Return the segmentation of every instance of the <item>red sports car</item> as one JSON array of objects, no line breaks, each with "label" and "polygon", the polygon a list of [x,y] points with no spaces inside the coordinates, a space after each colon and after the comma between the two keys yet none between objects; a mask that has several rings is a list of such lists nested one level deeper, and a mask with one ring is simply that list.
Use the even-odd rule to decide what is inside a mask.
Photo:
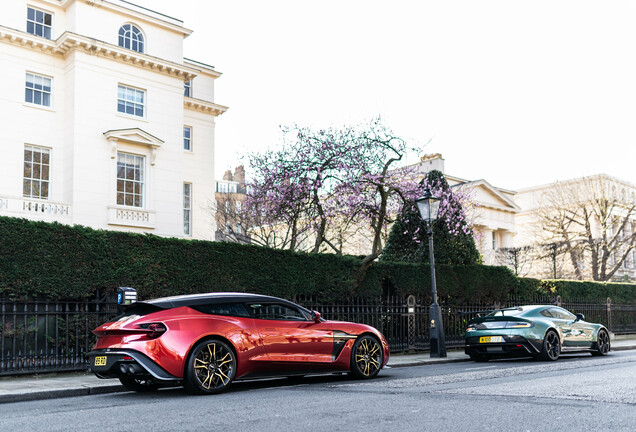
[{"label": "red sports car", "polygon": [[318,312],[308,310],[289,301],[269,296],[240,293],[211,293],[170,297],[135,303],[125,308],[125,313],[94,330],[98,340],[95,347],[88,355],[92,371],[100,378],[118,378],[127,389],[138,391],[151,391],[161,386],[182,383],[189,392],[204,394],[218,393],[226,390],[235,379],[250,379],[262,377],[302,375],[320,373],[347,372],[358,379],[373,378],[386,364],[389,357],[389,346],[383,335],[373,327],[361,324],[324,320]]}]

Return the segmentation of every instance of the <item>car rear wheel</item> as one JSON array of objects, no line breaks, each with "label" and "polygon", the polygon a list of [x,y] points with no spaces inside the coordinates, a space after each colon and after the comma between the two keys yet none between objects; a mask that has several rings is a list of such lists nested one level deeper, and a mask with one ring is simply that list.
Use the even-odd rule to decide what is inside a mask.
[{"label": "car rear wheel", "polygon": [[223,392],[230,386],[236,375],[236,358],[233,350],[229,345],[222,341],[215,339],[209,339],[200,342],[194,347],[188,360],[184,383],[185,389],[192,393],[199,394],[213,394]]},{"label": "car rear wheel", "polygon": [[383,351],[380,342],[374,337],[366,335],[357,339],[353,347],[351,357],[351,370],[350,374],[355,378],[364,379],[375,377],[379,372],[383,362]]},{"label": "car rear wheel", "polygon": [[599,356],[604,356],[608,354],[610,350],[610,339],[608,334],[606,330],[601,329],[598,334],[596,346],[597,347],[596,351],[592,351],[592,355]]},{"label": "car rear wheel", "polygon": [[149,392],[157,390],[160,386],[154,379],[150,378],[142,378],[124,377],[120,377],[119,379],[121,383],[126,389],[130,391],[141,392]]},{"label": "car rear wheel", "polygon": [[560,354],[560,342],[558,334],[553,330],[548,330],[544,338],[543,342],[542,349],[539,356],[540,359],[545,360],[554,361],[558,359]]}]

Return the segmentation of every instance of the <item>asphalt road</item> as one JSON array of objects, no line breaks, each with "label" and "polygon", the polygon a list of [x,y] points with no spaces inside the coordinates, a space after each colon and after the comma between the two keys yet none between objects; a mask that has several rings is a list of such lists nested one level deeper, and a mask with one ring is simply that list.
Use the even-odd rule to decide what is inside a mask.
[{"label": "asphalt road", "polygon": [[215,396],[191,396],[178,389],[165,389],[152,394],[121,393],[6,404],[0,405],[0,431],[213,431],[296,431],[319,430],[376,431],[480,431],[495,430],[518,431],[636,431],[636,351],[621,351],[600,359],[587,355],[564,357],[555,362],[512,360],[483,363],[468,362],[387,369],[376,379],[369,381],[354,381],[345,376],[311,377],[300,380],[277,380],[235,383],[229,392]]}]

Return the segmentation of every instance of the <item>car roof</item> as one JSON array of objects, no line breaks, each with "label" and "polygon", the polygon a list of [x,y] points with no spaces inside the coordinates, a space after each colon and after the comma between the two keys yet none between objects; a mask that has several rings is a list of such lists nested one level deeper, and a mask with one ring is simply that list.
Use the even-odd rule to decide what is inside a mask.
[{"label": "car roof", "polygon": [[211,304],[235,302],[277,302],[292,303],[286,300],[276,297],[257,294],[232,292],[216,292],[214,293],[208,293],[184,295],[159,298],[140,302],[153,305],[163,309],[173,308],[187,306],[194,306],[207,304]]}]

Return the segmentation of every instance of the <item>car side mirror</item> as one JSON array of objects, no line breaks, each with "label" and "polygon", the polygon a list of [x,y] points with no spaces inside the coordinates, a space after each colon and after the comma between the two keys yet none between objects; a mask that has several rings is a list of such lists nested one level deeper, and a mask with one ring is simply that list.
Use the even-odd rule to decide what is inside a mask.
[{"label": "car side mirror", "polygon": [[581,321],[585,319],[583,318],[585,318],[583,314],[579,313],[577,313],[576,316],[576,321]]},{"label": "car side mirror", "polygon": [[311,312],[311,317],[314,321],[316,323],[320,323],[321,321],[321,316],[320,312],[314,311]]}]

